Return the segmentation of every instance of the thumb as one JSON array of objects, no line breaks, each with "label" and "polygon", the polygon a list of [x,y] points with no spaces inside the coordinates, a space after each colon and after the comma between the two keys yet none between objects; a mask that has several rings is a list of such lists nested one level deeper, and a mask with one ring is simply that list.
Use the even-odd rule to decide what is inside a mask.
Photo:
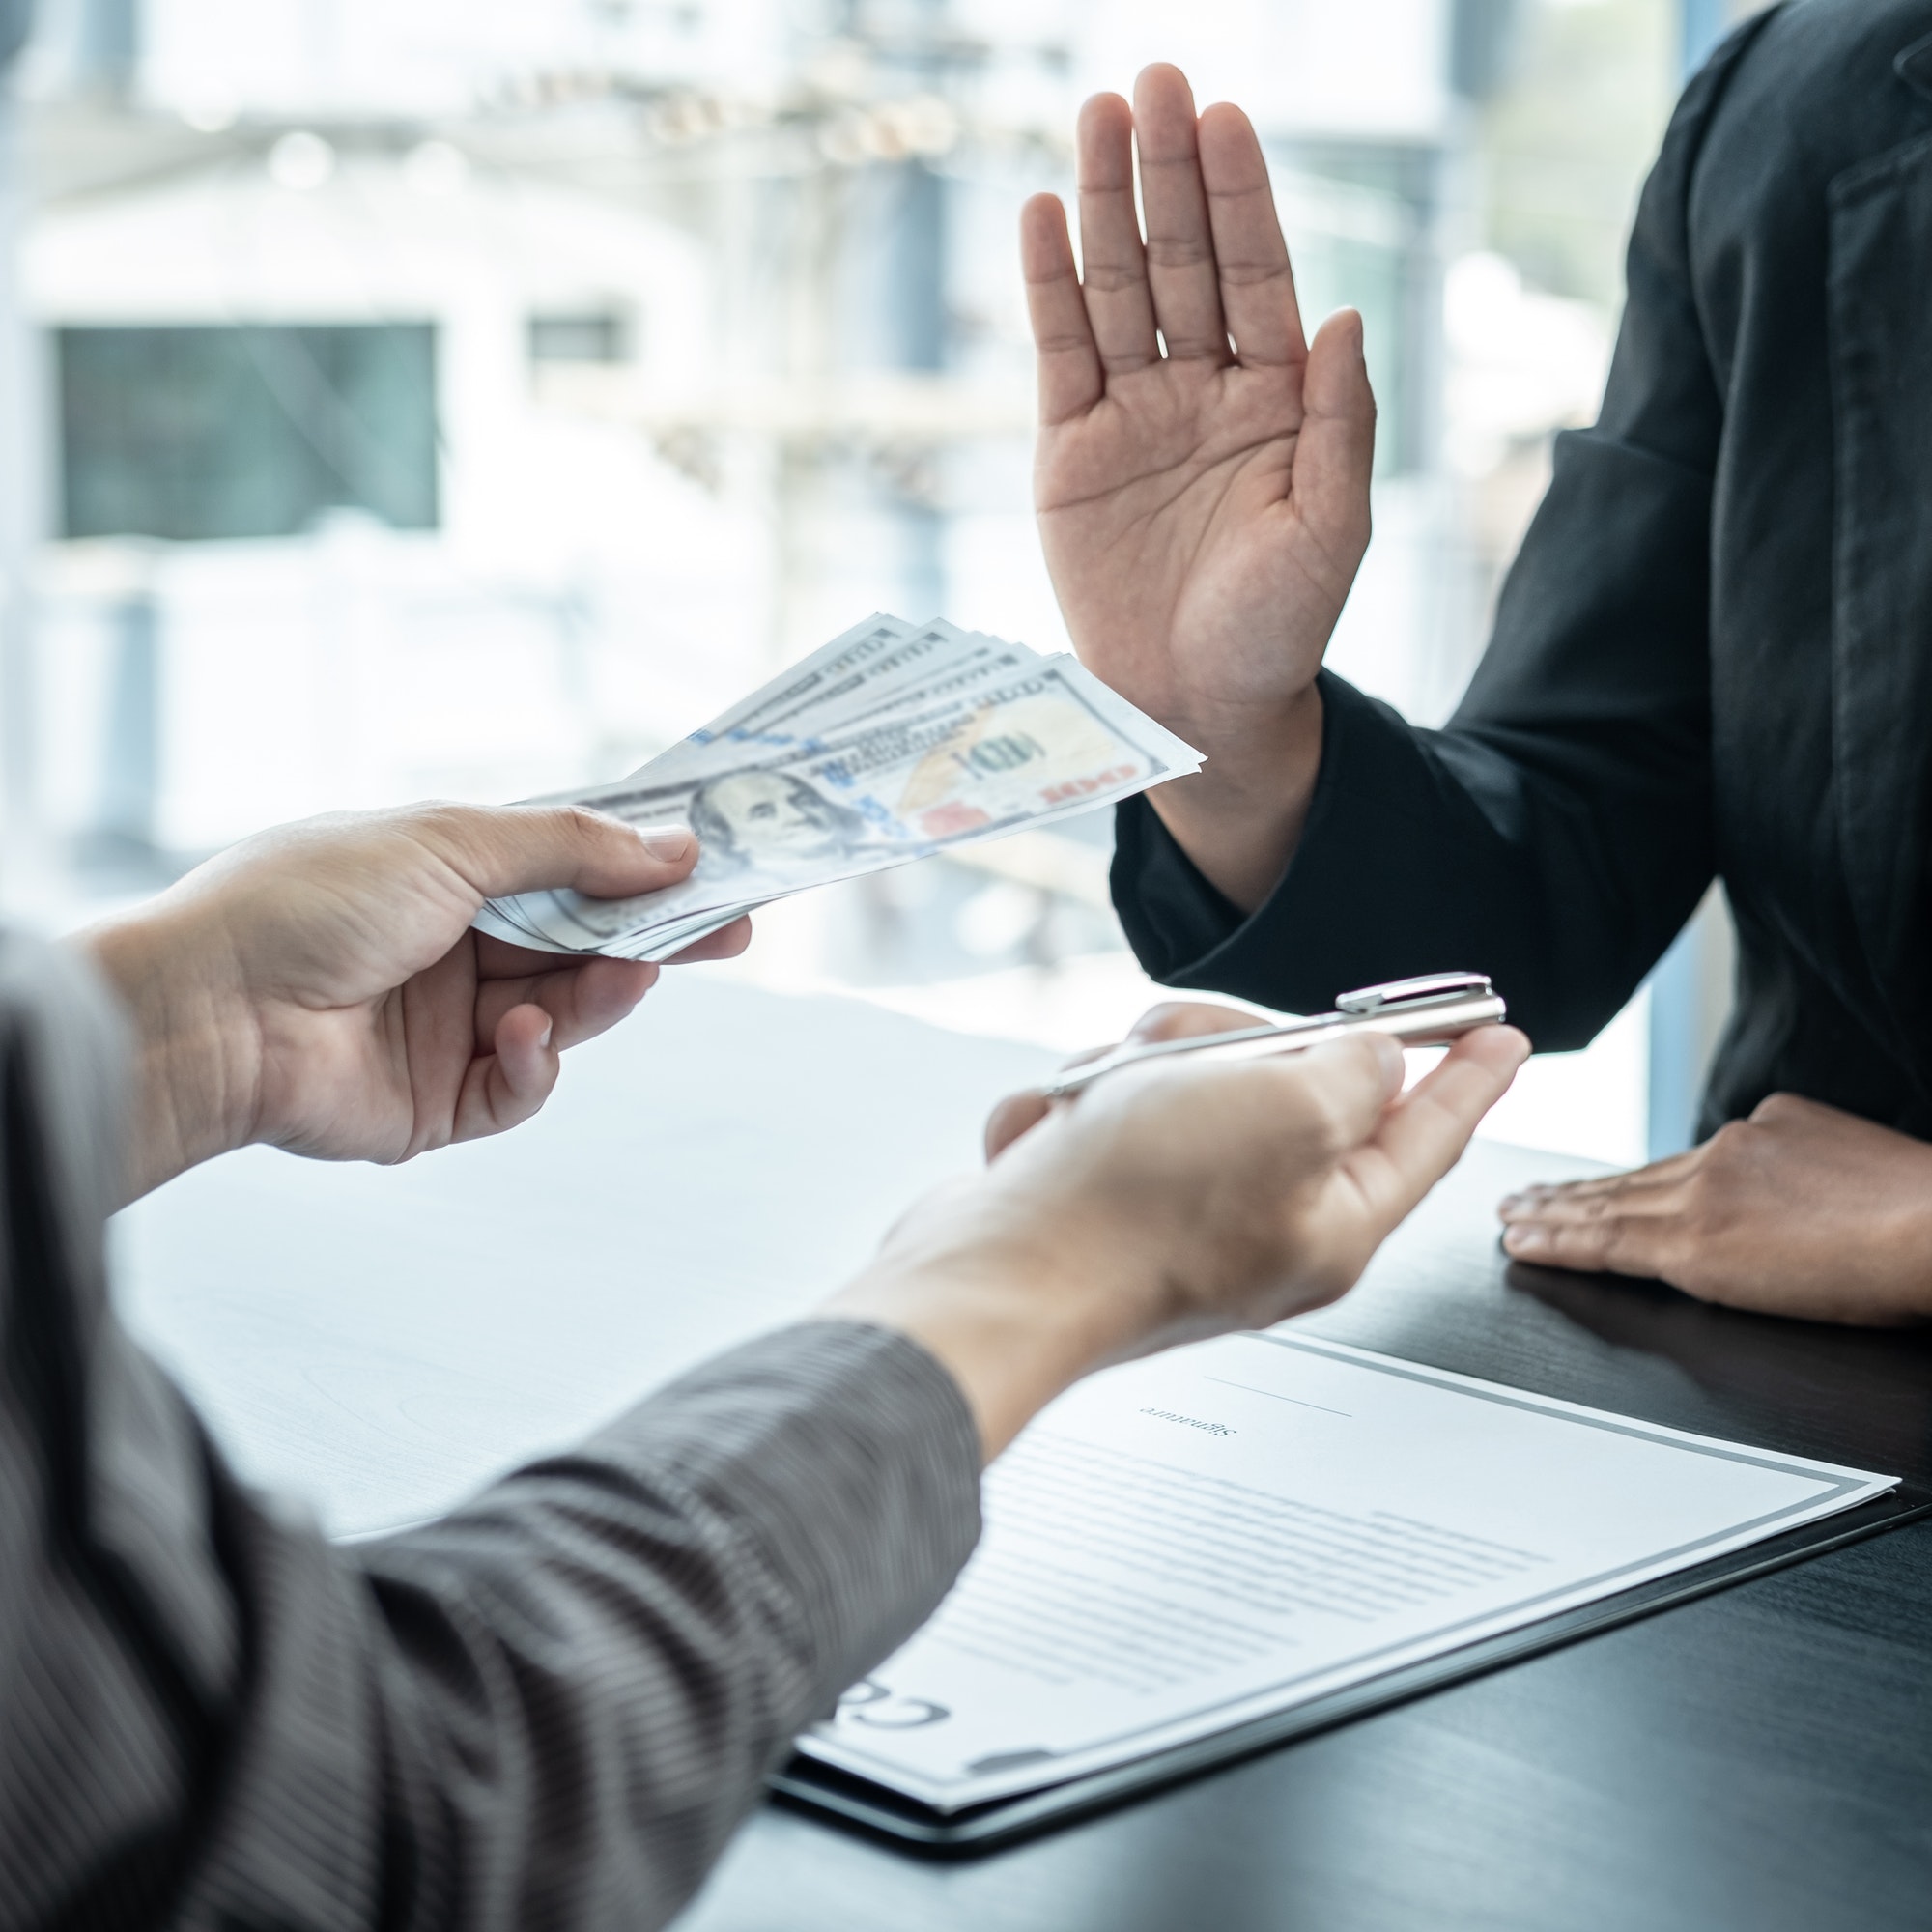
[{"label": "thumb", "polygon": [[1295,452],[1292,493],[1304,521],[1348,561],[1350,575],[1370,537],[1370,483],[1374,454],[1377,410],[1364,359],[1362,318],[1354,310],[1342,310],[1325,321],[1311,346],[1303,379],[1304,418]]},{"label": "thumb", "polygon": [[1144,1013],[1128,1033],[1122,1044],[1150,1044],[1246,1030],[1265,1023],[1262,1015],[1252,1011],[1200,1002],[1175,1001],[1160,1003]]},{"label": "thumb", "polygon": [[594,897],[626,898],[674,885],[689,875],[698,856],[698,841],[687,828],[664,825],[640,828],[579,806],[518,806],[498,808],[436,805],[405,815],[416,821],[405,828],[462,877],[480,900],[532,891],[573,889]]}]

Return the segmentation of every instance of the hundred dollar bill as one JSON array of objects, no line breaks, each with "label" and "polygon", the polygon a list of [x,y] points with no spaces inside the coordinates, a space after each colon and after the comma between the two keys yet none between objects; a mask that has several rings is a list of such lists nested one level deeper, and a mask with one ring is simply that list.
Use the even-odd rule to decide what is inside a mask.
[{"label": "hundred dollar bill", "polygon": [[964,631],[940,619],[919,628],[892,616],[876,615],[835,639],[639,770],[665,777],[744,755],[745,748],[778,750],[805,743],[862,715],[925,693],[964,668],[1003,655],[1008,664],[1038,662],[1027,648]]},{"label": "hundred dollar bill", "polygon": [[626,781],[574,795],[576,801],[639,825],[687,825],[700,838],[700,862],[681,885],[631,900],[596,900],[569,892],[532,894],[490,904],[476,923],[496,936],[547,950],[662,960],[756,905],[817,885],[863,874],[1106,804],[1199,767],[1199,755],[1067,658],[1039,659],[1022,649],[957,632],[944,642],[948,673],[901,697],[831,724],[803,712],[776,734],[750,727],[761,714],[753,708],[708,743],[686,741]]},{"label": "hundred dollar bill", "polygon": [[[963,631],[939,619],[923,628],[882,612],[840,635],[618,781],[618,787],[634,784],[648,771],[656,782],[729,767],[762,752],[813,746],[822,731],[854,715],[924,696],[935,680],[964,663],[988,658],[987,645],[1001,646],[1009,665],[1037,661],[1033,652]],[[477,923],[522,944],[550,948],[554,944],[523,918],[514,899],[497,902]],[[687,944],[739,916],[734,909],[702,923]],[[581,801],[585,795],[569,792],[540,802]]]}]

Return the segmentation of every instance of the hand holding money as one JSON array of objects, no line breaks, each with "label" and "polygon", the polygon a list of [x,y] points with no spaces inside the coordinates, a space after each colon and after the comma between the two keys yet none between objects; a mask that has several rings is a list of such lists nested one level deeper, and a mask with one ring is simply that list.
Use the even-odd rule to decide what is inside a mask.
[{"label": "hand holding money", "polygon": [[[696,856],[688,832],[647,837],[604,815],[567,808],[423,806],[395,811],[334,815],[256,835],[187,875],[163,894],[93,928],[79,943],[119,994],[135,1047],[135,1122],[125,1182],[129,1199],[215,1153],[261,1141],[315,1157],[397,1162],[428,1148],[503,1131],[538,1111],[557,1080],[559,1053],[625,1017],[656,978],[657,967],[600,957],[564,959],[505,944],[470,929],[484,896],[540,885],[571,885],[592,894],[636,895],[685,879]],[[696,956],[728,953],[746,935],[721,931]]]},{"label": "hand holding money", "polygon": [[661,961],[764,902],[1095,809],[1200,768],[1199,755],[1064,655],[1047,656],[940,621],[920,627],[880,615],[844,634],[624,780],[567,797],[640,828],[688,826],[701,841],[698,866],[681,884],[636,897],[605,901],[565,890],[493,900],[476,920],[480,930],[518,945],[547,951]]}]

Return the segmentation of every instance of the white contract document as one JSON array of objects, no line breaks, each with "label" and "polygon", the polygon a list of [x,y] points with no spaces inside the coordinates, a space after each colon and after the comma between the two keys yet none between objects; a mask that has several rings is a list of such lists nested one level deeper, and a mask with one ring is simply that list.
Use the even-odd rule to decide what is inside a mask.
[{"label": "white contract document", "polygon": [[1096,1376],[1053,1404],[985,1476],[985,1539],[930,1623],[799,1742],[805,1753],[948,1813],[1127,1762],[1283,1710],[1703,1562],[1884,1493],[1897,1479],[1690,1435],[1280,1330],[1217,1340]]}]

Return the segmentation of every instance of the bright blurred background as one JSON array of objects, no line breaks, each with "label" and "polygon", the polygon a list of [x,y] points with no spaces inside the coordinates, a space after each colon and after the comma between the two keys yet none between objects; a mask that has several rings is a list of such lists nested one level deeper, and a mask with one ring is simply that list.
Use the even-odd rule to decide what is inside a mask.
[{"label": "bright blurred background", "polygon": [[[1065,646],[1028,507],[1033,380],[1013,235],[1027,194],[1068,187],[1077,103],[1158,57],[1185,66],[1201,99],[1237,99],[1264,131],[1308,316],[1360,307],[1381,410],[1374,546],[1330,656],[1336,668],[1425,724],[1445,718],[1484,643],[1496,584],[1544,485],[1553,432],[1595,415],[1622,294],[1622,245],[1640,182],[1683,77],[1729,24],[1715,0],[40,0],[0,110],[0,895],[13,912],[56,926],[157,885],[250,829],[310,811],[424,796],[507,799],[617,775],[868,611],[945,616],[1049,650]],[[787,991],[841,989],[961,1030],[1077,1047],[1114,1037],[1151,998],[1106,903],[1107,814],[774,908],[737,974]],[[1505,1137],[1627,1162],[1681,1146],[1728,988],[1727,925],[1714,900],[1638,998],[1587,1053],[1537,1062],[1492,1126]]]}]

